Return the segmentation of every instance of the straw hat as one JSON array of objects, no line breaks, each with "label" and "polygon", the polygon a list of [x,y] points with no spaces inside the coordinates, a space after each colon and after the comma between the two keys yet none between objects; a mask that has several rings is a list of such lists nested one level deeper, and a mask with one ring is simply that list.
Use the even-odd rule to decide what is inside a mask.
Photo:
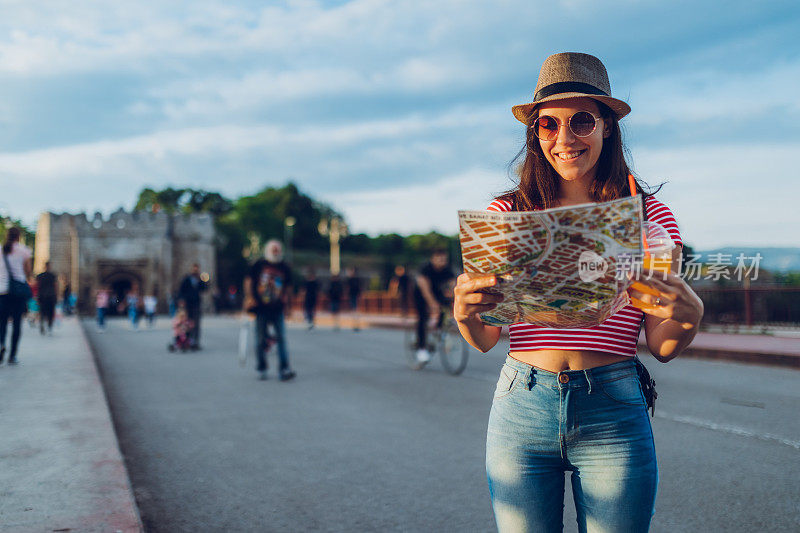
[{"label": "straw hat", "polygon": [[626,103],[611,96],[611,89],[606,69],[601,61],[592,55],[574,52],[566,52],[552,55],[547,58],[542,65],[532,103],[513,106],[512,111],[515,117],[525,124],[536,106],[544,102],[568,98],[581,97],[589,97],[605,104],[614,111],[619,120],[632,111],[630,106]]}]

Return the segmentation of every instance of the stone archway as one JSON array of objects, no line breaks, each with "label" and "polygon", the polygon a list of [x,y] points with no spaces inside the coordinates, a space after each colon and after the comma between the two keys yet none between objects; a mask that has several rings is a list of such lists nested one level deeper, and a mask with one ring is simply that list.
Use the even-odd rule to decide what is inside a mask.
[{"label": "stone archway", "polygon": [[125,300],[128,291],[136,287],[141,291],[143,279],[142,275],[131,269],[123,268],[119,268],[100,277],[102,287],[108,288],[111,292],[111,298],[109,306],[109,313],[113,315],[118,314],[123,314],[126,303]]}]

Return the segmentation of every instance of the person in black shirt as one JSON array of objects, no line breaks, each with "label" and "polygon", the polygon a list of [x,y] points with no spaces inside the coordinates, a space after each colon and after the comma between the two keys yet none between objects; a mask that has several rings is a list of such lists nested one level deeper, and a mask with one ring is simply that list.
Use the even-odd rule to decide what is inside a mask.
[{"label": "person in black shirt", "polygon": [[357,313],[359,297],[362,291],[360,278],[359,278],[355,267],[349,267],[346,272],[346,279],[350,309],[352,313],[353,325],[353,331],[359,331],[359,325]]},{"label": "person in black shirt", "polygon": [[341,301],[344,290],[343,284],[338,274],[333,274],[330,280],[327,293],[330,303],[330,310],[332,314],[334,329],[339,329],[338,317],[341,305]]},{"label": "person in black shirt", "polygon": [[409,300],[411,280],[409,275],[406,272],[405,266],[397,265],[394,270],[394,275],[390,281],[389,286],[389,295],[399,300],[401,311],[401,316],[405,317],[408,315],[409,305]]},{"label": "person in black shirt", "polygon": [[314,269],[309,269],[309,270],[304,283],[304,314],[309,330],[314,327],[314,317],[318,299],[319,285]]},{"label": "person in black shirt", "polygon": [[[291,278],[291,270],[283,258],[283,247],[280,241],[274,239],[267,242],[265,249],[265,257],[255,262],[252,266],[248,277],[245,281],[245,310],[255,315],[256,351],[257,371],[261,380],[267,379],[267,366],[266,351],[270,342],[277,342],[279,362],[279,380],[286,381],[295,377],[296,373],[290,369],[285,336],[284,311],[288,301]],[[272,325],[275,334],[274,338],[268,335],[268,325]]]},{"label": "person in black shirt", "polygon": [[36,276],[36,281],[38,289],[37,295],[37,299],[40,311],[40,334],[45,335],[45,321],[47,324],[47,332],[52,334],[52,329],[56,303],[57,299],[57,278],[50,270],[50,262],[45,262],[45,270]]},{"label": "person in black shirt", "polygon": [[448,305],[447,299],[455,276],[450,269],[448,262],[447,252],[441,249],[433,250],[430,261],[421,268],[416,278],[416,285],[414,291],[414,304],[418,315],[417,330],[417,351],[416,355],[419,362],[423,363],[429,361],[431,356],[426,343],[427,324],[431,314],[439,319],[436,327],[440,327],[443,318],[442,307]]},{"label": "person in black shirt", "polygon": [[194,324],[189,334],[191,348],[196,350],[200,348],[199,340],[200,336],[201,302],[201,295],[207,288],[207,282],[201,278],[199,263],[194,263],[190,274],[183,279],[179,289],[178,299],[183,301],[187,312],[188,319]]}]

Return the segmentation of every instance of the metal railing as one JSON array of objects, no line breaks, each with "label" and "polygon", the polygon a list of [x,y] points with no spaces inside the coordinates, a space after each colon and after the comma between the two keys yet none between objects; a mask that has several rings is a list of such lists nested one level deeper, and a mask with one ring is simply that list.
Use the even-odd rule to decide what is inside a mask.
[{"label": "metal railing", "polygon": [[[775,286],[776,287],[696,289],[696,293],[703,300],[705,308],[703,325],[761,325],[800,326],[800,288]],[[403,312],[399,298],[391,296],[387,291],[368,291],[360,295],[358,308],[361,313],[399,315]],[[318,310],[330,310],[330,302],[326,295],[320,294],[317,304]],[[292,305],[294,309],[302,309],[303,301],[302,294],[293,296]],[[342,312],[349,311],[349,299],[345,297],[340,304]],[[410,302],[407,309],[413,312],[413,306]]]}]

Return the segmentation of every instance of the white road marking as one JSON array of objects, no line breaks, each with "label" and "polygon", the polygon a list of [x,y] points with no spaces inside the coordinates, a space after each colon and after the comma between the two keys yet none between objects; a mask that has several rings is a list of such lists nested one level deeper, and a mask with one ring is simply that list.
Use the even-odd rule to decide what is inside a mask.
[{"label": "white road marking", "polygon": [[794,440],[767,433],[759,433],[737,426],[713,422],[693,417],[674,415],[667,413],[659,412],[654,416],[672,421],[712,430],[771,442],[775,442],[792,447],[796,449],[800,449],[800,440]]}]

